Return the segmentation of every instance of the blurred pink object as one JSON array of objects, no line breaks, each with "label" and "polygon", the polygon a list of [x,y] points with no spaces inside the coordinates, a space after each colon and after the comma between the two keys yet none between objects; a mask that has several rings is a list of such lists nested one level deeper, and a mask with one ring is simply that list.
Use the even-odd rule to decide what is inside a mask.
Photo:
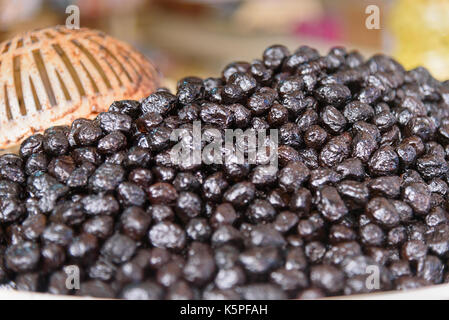
[{"label": "blurred pink object", "polygon": [[0,30],[7,29],[10,25],[30,19],[32,16],[38,12],[42,4],[42,0],[13,0],[15,1],[7,0],[0,0]]},{"label": "blurred pink object", "polygon": [[314,20],[309,21],[305,21],[298,23],[294,29],[294,33],[303,36],[318,38],[330,41],[338,41],[343,39],[343,29],[341,23],[334,16],[326,15],[318,18]]}]

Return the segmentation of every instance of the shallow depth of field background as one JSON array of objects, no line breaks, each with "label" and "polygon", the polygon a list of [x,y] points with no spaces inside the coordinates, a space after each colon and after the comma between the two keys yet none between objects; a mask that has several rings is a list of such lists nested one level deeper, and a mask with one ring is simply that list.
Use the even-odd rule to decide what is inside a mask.
[{"label": "shallow depth of field background", "polygon": [[[303,44],[317,47],[324,55],[331,46],[342,45],[358,50],[367,57],[378,52],[390,53],[408,68],[424,65],[440,80],[449,79],[449,0],[125,0],[0,0],[0,42],[24,31],[59,24],[64,24],[68,16],[65,12],[67,5],[74,4],[80,8],[81,26],[100,29],[116,37],[129,42],[153,59],[165,76],[173,81],[186,75],[217,76],[224,65],[233,60],[251,60],[259,57],[266,46],[276,43],[286,44],[291,50]],[[366,29],[365,22],[369,15],[365,11],[368,5],[377,5],[380,10],[380,29]]]}]

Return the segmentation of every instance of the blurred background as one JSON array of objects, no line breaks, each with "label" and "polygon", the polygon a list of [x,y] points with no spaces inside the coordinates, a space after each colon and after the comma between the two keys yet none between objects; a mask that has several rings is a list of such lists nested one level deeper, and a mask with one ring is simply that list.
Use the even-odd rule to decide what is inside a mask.
[{"label": "blurred background", "polygon": [[[80,8],[81,26],[99,29],[132,44],[153,60],[168,79],[177,79],[187,75],[210,76],[217,75],[226,64],[233,60],[250,60],[261,56],[264,48],[275,43],[285,44],[292,49],[304,44],[316,47],[324,54],[331,46],[342,45],[358,50],[366,56],[382,51],[394,56],[409,69],[423,64],[439,79],[449,79],[449,0],[157,0],[0,0],[0,42],[20,32],[63,23],[67,20],[66,7],[73,4]],[[366,23],[372,11],[366,12],[369,5],[376,5],[379,9],[379,28],[367,29]]]}]

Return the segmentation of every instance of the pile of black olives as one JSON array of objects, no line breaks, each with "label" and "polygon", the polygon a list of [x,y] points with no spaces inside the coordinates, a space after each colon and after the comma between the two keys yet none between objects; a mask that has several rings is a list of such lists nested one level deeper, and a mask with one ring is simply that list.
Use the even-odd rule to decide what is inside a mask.
[{"label": "pile of black olives", "polygon": [[[117,101],[93,120],[77,119],[69,126],[57,126],[29,137],[21,144],[20,155],[8,154],[0,156],[0,287],[59,294],[132,299],[262,299],[313,298],[415,288],[449,281],[448,159],[449,155],[449,82],[437,81],[422,67],[407,71],[389,56],[376,55],[366,60],[357,52],[335,47],[325,57],[309,46],[302,46],[292,53],[283,45],[273,45],[264,51],[262,60],[229,63],[218,78],[187,77],[179,81],[176,95],[163,88],[141,101]],[[170,139],[173,129],[191,130],[194,121],[201,121],[203,128],[228,129],[279,129],[278,167],[261,163],[173,164],[169,151],[176,142]],[[79,290],[67,285],[68,268],[78,267],[80,280]]]}]

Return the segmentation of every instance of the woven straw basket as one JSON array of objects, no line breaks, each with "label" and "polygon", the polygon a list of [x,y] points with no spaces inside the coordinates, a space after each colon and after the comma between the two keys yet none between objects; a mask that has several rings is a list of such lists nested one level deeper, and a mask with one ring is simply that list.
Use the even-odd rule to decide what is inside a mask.
[{"label": "woven straw basket", "polygon": [[101,32],[87,29],[72,30],[62,27],[53,27],[26,33],[0,44],[0,149],[7,148],[16,145],[29,135],[55,125],[67,124],[79,117],[91,118],[98,113],[106,110],[113,101],[127,99],[140,99],[150,94],[158,86],[159,76],[151,62],[128,45],[108,36]]}]

